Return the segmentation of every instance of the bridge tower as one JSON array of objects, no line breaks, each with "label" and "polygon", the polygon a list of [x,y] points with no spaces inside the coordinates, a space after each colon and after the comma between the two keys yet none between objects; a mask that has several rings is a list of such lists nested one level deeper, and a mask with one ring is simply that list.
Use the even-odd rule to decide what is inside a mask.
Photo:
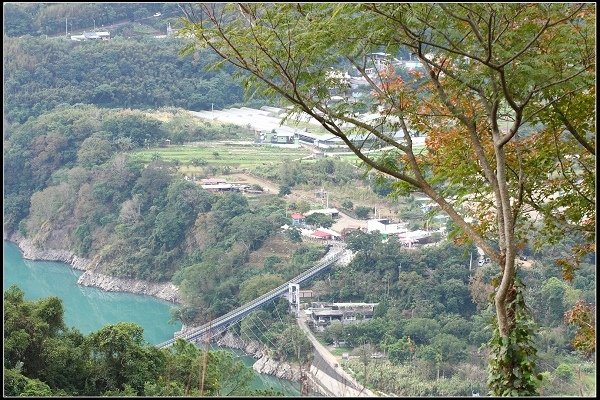
[{"label": "bridge tower", "polygon": [[288,300],[292,309],[294,309],[295,314],[296,318],[298,318],[300,314],[300,293],[299,284],[289,283],[288,288]]}]

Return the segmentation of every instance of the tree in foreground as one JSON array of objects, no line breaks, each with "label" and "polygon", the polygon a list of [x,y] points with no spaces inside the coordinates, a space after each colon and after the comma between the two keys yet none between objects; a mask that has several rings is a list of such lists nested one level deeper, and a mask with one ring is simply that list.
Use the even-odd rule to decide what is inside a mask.
[{"label": "tree in foreground", "polygon": [[66,329],[63,320],[63,306],[60,298],[52,297],[32,301],[24,299],[24,292],[13,284],[4,293],[4,393],[9,396],[143,396],[147,397],[190,396],[276,396],[282,394],[274,388],[259,390],[251,388],[253,372],[227,350],[206,351],[180,338],[171,348],[160,349],[145,342],[143,338],[143,329],[134,323],[124,322],[106,326],[85,336],[75,329]]},{"label": "tree in foreground", "polygon": [[[537,393],[534,366],[533,330],[522,295],[515,258],[530,237],[553,243],[568,235],[577,239],[572,255],[559,261],[568,280],[583,255],[595,251],[595,143],[594,128],[595,78],[595,4],[554,3],[548,4],[330,4],[204,4],[184,6],[185,26],[181,33],[195,38],[183,54],[197,47],[209,47],[222,58],[217,65],[229,63],[237,67],[249,93],[255,92],[281,99],[294,107],[289,116],[310,115],[329,132],[338,137],[370,168],[384,178],[393,178],[394,196],[418,191],[428,196],[450,217],[459,230],[457,238],[476,243],[500,268],[498,277],[494,279],[495,331],[491,344],[494,362],[490,363],[489,388],[493,395],[532,395]],[[420,67],[410,70],[398,68],[395,56],[417,60]],[[426,151],[415,145],[414,137],[426,135]]]}]

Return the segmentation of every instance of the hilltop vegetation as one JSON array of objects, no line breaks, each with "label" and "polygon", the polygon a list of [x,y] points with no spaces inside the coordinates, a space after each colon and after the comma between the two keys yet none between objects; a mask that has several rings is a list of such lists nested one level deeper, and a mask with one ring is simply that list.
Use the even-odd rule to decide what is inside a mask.
[{"label": "hilltop vegetation", "polygon": [[10,122],[24,123],[30,116],[38,116],[62,104],[72,105],[80,103],[109,108],[155,108],[170,106],[193,110],[220,108],[244,102],[242,86],[231,78],[231,71],[227,70],[208,72],[203,69],[215,57],[206,52],[196,52],[192,57],[181,57],[179,53],[185,42],[179,39],[151,39],[129,40],[120,37],[107,41],[75,42],[57,39],[4,37],[4,64],[5,118]]},{"label": "hilltop vegetation", "polygon": [[65,22],[67,22],[69,31],[86,29],[91,30],[95,25],[99,28],[108,25],[121,22],[142,21],[151,25],[155,20],[147,18],[158,12],[167,16],[171,16],[181,14],[176,3],[55,3],[7,3],[3,5],[5,18],[4,31],[5,35],[12,37],[16,36],[29,35],[35,36],[65,34]]},{"label": "hilltop vegetation", "polygon": [[[4,170],[5,174],[4,211],[4,228],[9,231],[14,230],[29,211],[30,199],[34,193],[52,185],[61,183],[67,171],[77,166],[76,171],[93,172],[98,177],[100,167],[112,158],[115,154],[152,144],[161,143],[167,138],[179,135],[183,132],[190,139],[201,140],[207,137],[214,138],[236,138],[240,130],[206,123],[196,123],[192,120],[182,125],[175,120],[162,122],[139,111],[113,109],[107,110],[87,105],[79,105],[73,107],[63,106],[36,118],[32,118],[25,123],[10,125],[5,129],[4,142]],[[122,187],[127,185],[127,180],[114,185]],[[56,173],[63,178],[52,177]],[[111,180],[115,177],[109,176],[105,179]]]}]

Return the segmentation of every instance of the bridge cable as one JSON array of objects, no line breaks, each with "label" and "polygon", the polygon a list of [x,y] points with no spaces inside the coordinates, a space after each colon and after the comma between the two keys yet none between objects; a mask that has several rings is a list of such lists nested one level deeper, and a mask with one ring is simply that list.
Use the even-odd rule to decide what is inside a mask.
[{"label": "bridge cable", "polygon": [[[339,378],[334,380],[337,382],[338,388],[340,392],[345,394],[347,392],[347,388],[357,389],[354,384],[347,379],[346,377],[339,373],[335,373]],[[324,370],[318,367],[330,367],[326,360],[324,360],[320,355],[315,361],[314,367],[323,371]],[[333,292],[329,296],[329,300],[328,302],[333,304],[335,299]],[[331,288],[330,280],[327,281],[329,288]],[[322,277],[321,280],[326,281]],[[318,353],[316,349],[314,350]],[[364,389],[364,385],[362,385]]]},{"label": "bridge cable", "polygon": [[[275,350],[277,347],[269,338],[268,336],[264,336],[263,332],[259,326],[257,326],[253,318],[251,321],[253,325],[264,338],[271,344],[273,349]],[[261,320],[261,322],[262,324],[268,332],[268,329]],[[262,343],[263,343],[260,339],[258,340]]]},{"label": "bridge cable", "polygon": [[[212,340],[216,342],[218,342],[218,340],[214,340],[219,334],[223,333],[238,323],[240,323],[241,326],[241,320],[243,320],[248,316],[252,314],[252,313],[248,314],[247,314],[237,321],[229,326],[223,331],[209,339],[209,341]],[[234,348],[230,348],[230,353],[233,355],[234,359],[240,359],[245,356],[249,356],[249,354],[245,352],[245,347],[241,349],[238,349],[244,354],[238,354],[234,351],[231,351],[236,349]],[[282,379],[275,377],[276,378],[279,385],[283,394],[285,394],[284,387],[283,389]],[[258,377],[264,385],[264,381],[262,377],[258,373]],[[246,334],[246,335],[250,342],[254,341]],[[264,345],[260,340],[257,336],[257,339],[259,343]],[[270,388],[274,390],[274,388],[271,384]],[[241,333],[243,333],[241,329],[241,327],[240,325],[240,334]],[[243,337],[240,336],[240,338],[243,342]],[[194,341],[197,343],[196,339]],[[240,360],[240,362],[244,362],[242,361]],[[217,346],[219,346],[218,343]],[[222,346],[225,347],[227,346]]]},{"label": "bridge cable", "polygon": [[[248,334],[244,329],[243,331],[241,325],[240,328],[240,333],[241,335],[245,335],[248,340],[249,346],[254,340]],[[250,331],[256,339],[256,342],[258,342],[258,344],[268,348],[260,339],[250,327],[249,329]],[[280,386],[282,393],[286,393],[284,391],[283,385],[282,378],[278,378],[277,380]],[[243,337],[240,338],[243,340]],[[245,347],[244,350],[245,352]]]},{"label": "bridge cable", "polygon": [[[304,366],[300,359],[298,354],[298,363],[300,368],[301,380],[301,394],[308,394],[308,388],[306,385],[305,387],[307,378],[306,371],[304,370]],[[279,312],[276,303],[274,308],[283,326],[290,325],[289,322],[284,322]],[[292,335],[292,339],[294,347],[298,348],[298,353],[300,352],[300,343],[296,343],[295,339],[295,335]],[[298,294],[297,300],[299,303],[300,298]],[[314,350],[313,348],[313,360],[314,358]],[[303,392],[306,387],[307,392]],[[292,325],[297,326],[297,323]],[[305,332],[302,332],[303,337]],[[275,302],[275,298],[273,301]],[[296,328],[300,329],[299,327]],[[309,371],[310,373],[310,366]],[[311,362],[312,365],[312,359]]]},{"label": "bridge cable", "polygon": [[[279,319],[283,326],[289,325],[289,322],[285,322],[282,318],[279,312],[277,306],[277,302],[283,297],[277,297],[279,298],[275,298],[272,300],[274,304],[274,308],[276,312]],[[294,340],[293,336],[292,339],[293,340]],[[299,365],[300,363],[298,359]],[[302,390],[302,385],[301,388]]]}]

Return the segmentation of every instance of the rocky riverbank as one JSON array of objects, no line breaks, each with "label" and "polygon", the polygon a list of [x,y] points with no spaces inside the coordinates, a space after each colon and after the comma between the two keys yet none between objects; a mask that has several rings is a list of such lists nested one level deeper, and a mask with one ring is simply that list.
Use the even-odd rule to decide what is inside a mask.
[{"label": "rocky riverbank", "polygon": [[237,349],[241,350],[248,354],[252,355],[257,361],[253,364],[253,368],[256,372],[271,375],[283,379],[299,382],[301,378],[301,373],[299,365],[276,360],[269,356],[267,348],[262,344],[256,341],[251,341],[247,342],[230,332],[226,332],[217,342],[219,346]]},{"label": "rocky riverbank", "polygon": [[[270,357],[268,350],[265,345],[255,340],[245,341],[238,336],[226,330],[216,341],[217,346],[240,350],[256,359],[252,367],[256,372],[273,376],[279,378],[297,382],[301,382],[301,373],[299,365],[277,360]],[[308,378],[307,382],[310,390],[314,394],[326,394],[323,388],[316,381],[307,374]],[[177,332],[175,336],[179,336],[194,329],[194,327],[189,327],[183,326],[181,331]],[[201,343],[196,342],[196,344],[201,345]]]},{"label": "rocky riverbank", "polygon": [[87,270],[79,278],[77,283],[83,286],[90,286],[99,288],[106,291],[121,292],[127,292],[137,294],[149,295],[157,298],[175,303],[180,303],[180,299],[177,287],[171,283],[155,283],[139,280],[131,279],[117,278],[107,275]]},{"label": "rocky riverbank", "polygon": [[4,239],[16,244],[23,253],[23,258],[31,260],[50,261],[56,261],[68,264],[75,269],[85,271],[78,279],[78,284],[85,286],[91,286],[99,288],[106,291],[121,292],[125,292],[152,296],[157,298],[175,303],[180,303],[181,299],[177,287],[171,283],[156,283],[133,279],[119,278],[96,272],[95,271],[99,265],[91,260],[76,256],[74,253],[67,250],[57,249],[41,249],[35,246],[31,240],[24,237],[18,233],[14,233],[8,237],[4,236]]}]

